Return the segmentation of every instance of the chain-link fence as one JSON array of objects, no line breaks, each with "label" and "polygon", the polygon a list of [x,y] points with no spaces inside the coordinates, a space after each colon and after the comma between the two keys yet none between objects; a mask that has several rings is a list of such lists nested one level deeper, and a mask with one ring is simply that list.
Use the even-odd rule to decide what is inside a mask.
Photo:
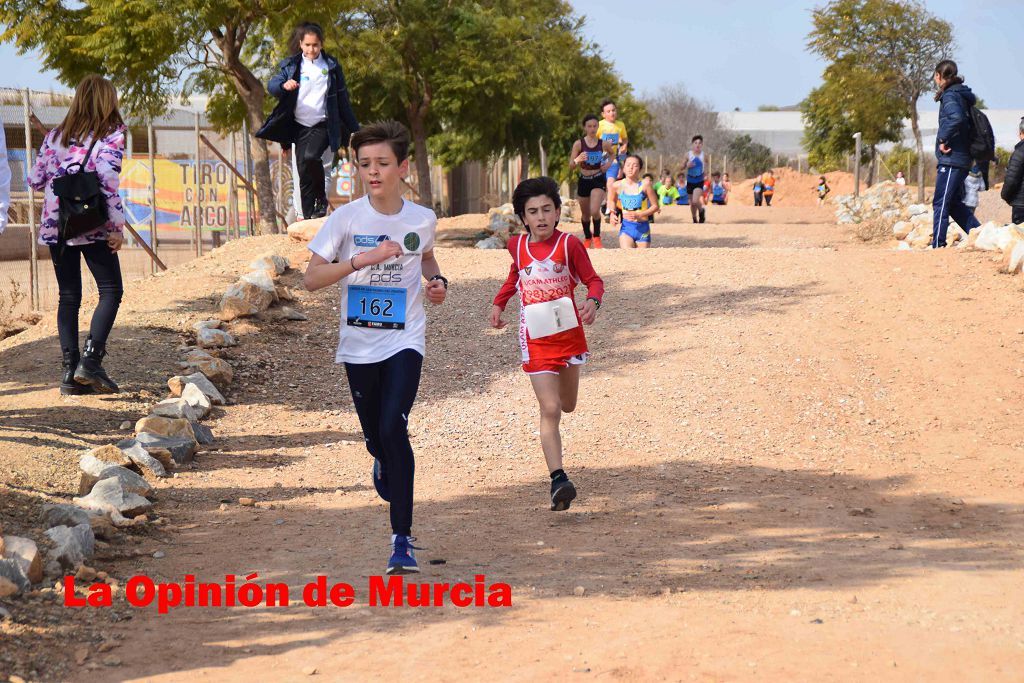
[{"label": "chain-link fence", "polygon": [[[120,191],[127,221],[135,233],[127,232],[120,260],[125,281],[149,276],[159,269],[149,251],[168,267],[188,261],[226,241],[253,234],[259,206],[252,180],[253,164],[247,129],[229,134],[218,133],[201,113],[172,108],[167,114],[152,120],[126,120],[129,131],[120,179]],[[43,197],[25,182],[47,131],[60,124],[70,103],[70,95],[0,86],[0,122],[4,127],[12,176],[12,192],[8,228],[0,237],[0,317],[53,309],[57,306],[58,292],[47,246],[37,244]],[[429,163],[434,209],[441,216],[481,212],[510,200],[512,190],[526,172],[519,157],[465,163],[451,170]],[[293,155],[276,144],[269,144],[270,174],[280,228],[296,218],[295,206],[301,205],[292,179],[297,176]],[[329,200],[333,207],[365,194],[352,163],[345,162],[332,170],[330,151],[325,156]],[[420,202],[416,167],[412,163],[405,198]],[[84,277],[84,293],[96,293],[93,279]]]},{"label": "chain-link fence", "polygon": [[[128,233],[120,258],[124,280],[137,279],[157,271],[156,262],[143,247],[145,243],[167,267],[187,261],[231,239],[251,234],[258,206],[250,181],[252,164],[244,132],[223,135],[216,132],[202,114],[174,108],[165,115],[150,121],[127,120],[129,131],[120,179],[120,191],[127,221],[136,234]],[[47,248],[37,242],[43,195],[27,185],[26,179],[46,132],[63,121],[70,98],[64,95],[0,87],[0,120],[4,127],[12,176],[8,229],[0,236],[0,290],[6,294],[0,303],[9,315],[56,307],[57,288]],[[291,207],[292,172],[290,164],[278,145],[271,145],[271,176],[280,215],[287,216]],[[83,278],[85,293],[96,290],[91,278]]]}]

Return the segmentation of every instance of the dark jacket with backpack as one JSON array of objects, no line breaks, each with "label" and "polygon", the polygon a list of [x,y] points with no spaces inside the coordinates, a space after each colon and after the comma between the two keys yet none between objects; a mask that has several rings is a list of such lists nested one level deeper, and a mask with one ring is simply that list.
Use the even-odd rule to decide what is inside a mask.
[{"label": "dark jacket with backpack", "polygon": [[[294,112],[298,97],[298,89],[285,91],[282,85],[289,80],[300,81],[303,54],[299,53],[280,62],[276,73],[270,80],[267,86],[268,91],[280,100],[261,128],[255,133],[256,137],[277,142],[288,147],[294,143],[297,127]],[[336,153],[348,145],[351,134],[359,130],[359,125],[352,108],[342,69],[339,62],[325,52],[320,53],[327,63],[330,80],[325,101],[327,130],[331,149]]]},{"label": "dark jacket with backpack", "polygon": [[[973,164],[970,148],[971,140],[971,124],[970,109],[976,102],[976,97],[968,86],[959,83],[949,86],[941,95],[935,149],[935,154],[939,165],[970,169]],[[939,149],[942,142],[950,148],[950,153],[944,153]]]},{"label": "dark jacket with backpack", "polygon": [[1004,201],[1014,207],[1024,208],[1024,139],[1016,145],[1007,165],[1004,184],[1001,191],[1001,196]]}]

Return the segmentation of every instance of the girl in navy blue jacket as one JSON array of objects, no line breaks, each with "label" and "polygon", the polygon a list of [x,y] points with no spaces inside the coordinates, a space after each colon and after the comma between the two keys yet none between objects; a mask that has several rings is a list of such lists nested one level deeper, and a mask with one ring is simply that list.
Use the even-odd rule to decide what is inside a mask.
[{"label": "girl in navy blue jacket", "polygon": [[938,163],[936,185],[933,201],[933,237],[932,248],[946,247],[946,237],[950,216],[967,232],[981,224],[964,202],[964,182],[973,163],[969,150],[971,135],[969,110],[977,101],[971,89],[964,85],[964,79],[958,75],[957,64],[951,60],[943,60],[935,67],[934,80],[939,89],[935,97],[940,104],[935,150]]},{"label": "girl in navy blue jacket", "polygon": [[349,137],[360,128],[351,105],[342,70],[338,61],[323,51],[323,31],[316,23],[303,23],[296,27],[290,45],[291,56],[280,62],[276,73],[268,83],[267,90],[280,101],[255,136],[289,146],[295,144],[296,165],[298,169],[303,218],[324,217],[327,211],[326,183],[322,158],[328,146],[336,153],[348,145]]}]

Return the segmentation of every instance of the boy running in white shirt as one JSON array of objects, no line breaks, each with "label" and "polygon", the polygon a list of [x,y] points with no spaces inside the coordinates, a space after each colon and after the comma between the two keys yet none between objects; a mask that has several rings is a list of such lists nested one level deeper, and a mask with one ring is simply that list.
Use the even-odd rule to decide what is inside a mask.
[{"label": "boy running in white shirt", "polygon": [[408,418],[418,390],[424,352],[426,317],[422,302],[425,292],[419,280],[426,279],[425,298],[433,304],[444,303],[448,285],[433,254],[436,216],[432,210],[403,200],[401,180],[408,172],[409,132],[397,121],[384,121],[365,126],[351,137],[361,180],[368,189],[367,195],[333,212],[308,247],[313,253],[303,281],[311,291],[341,282],[340,337],[335,361],[344,365],[368,451],[374,456],[373,481],[378,494],[390,504],[392,553],[385,573],[400,574],[418,572],[411,532],[413,503],[414,457],[407,431]]}]

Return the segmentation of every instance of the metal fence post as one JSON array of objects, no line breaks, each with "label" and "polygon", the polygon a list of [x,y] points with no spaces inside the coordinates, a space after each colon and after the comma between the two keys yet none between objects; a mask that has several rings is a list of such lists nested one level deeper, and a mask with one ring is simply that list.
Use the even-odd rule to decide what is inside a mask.
[{"label": "metal fence post", "polygon": [[[33,310],[37,310],[40,306],[39,283],[38,279],[39,273],[36,239],[36,224],[34,194],[34,189],[28,184],[28,216],[30,247],[30,267],[29,278],[30,302]],[[26,87],[23,92],[23,103],[25,146],[25,173],[30,172],[33,164],[31,134],[31,114],[30,91]]]},{"label": "metal fence post", "polygon": [[853,135],[855,140],[854,169],[855,182],[854,193],[854,198],[859,198],[860,190],[861,160],[862,140],[862,132],[858,132]]},{"label": "metal fence post", "polygon": [[202,232],[203,216],[202,191],[200,122],[200,114],[196,111],[194,120],[195,142],[195,173],[196,195],[195,199],[196,211],[196,217],[194,223],[195,245],[195,253],[196,257],[202,256],[203,251],[202,242],[203,236]]},{"label": "metal fence post", "polygon": [[[238,196],[237,198],[238,187],[237,180],[234,173],[229,173],[229,204],[228,208],[229,236],[233,227],[233,235],[236,240],[240,237],[240,221],[238,211]],[[236,134],[233,130],[230,134],[230,155],[229,159],[233,169],[237,170],[237,139]]]},{"label": "metal fence post", "polygon": [[[157,220],[156,185],[155,158],[154,147],[155,145],[152,119],[147,120],[147,142],[148,160],[150,169],[149,180],[149,203],[151,211],[150,220],[150,245],[154,252],[158,255]],[[157,271],[156,261],[151,259],[151,272],[155,274]]]},{"label": "metal fence post", "polygon": [[[243,155],[245,166],[245,176],[249,181],[249,185],[251,185],[251,179],[253,175],[251,153],[249,130],[247,122],[243,120]],[[247,185],[246,190],[247,226],[247,231],[250,236],[254,234],[254,198],[251,190]]]},{"label": "metal fence post", "polygon": [[284,158],[283,145],[279,144],[277,170],[277,189],[276,202],[280,209],[281,213],[285,213],[286,209],[283,205],[283,162]]}]

